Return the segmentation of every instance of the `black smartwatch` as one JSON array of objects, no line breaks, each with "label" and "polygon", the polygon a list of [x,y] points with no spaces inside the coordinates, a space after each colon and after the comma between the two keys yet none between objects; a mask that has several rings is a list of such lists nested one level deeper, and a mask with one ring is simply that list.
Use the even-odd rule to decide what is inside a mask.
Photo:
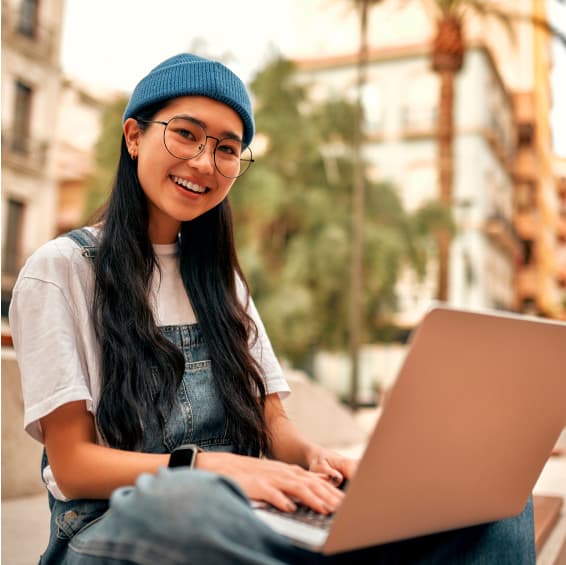
[{"label": "black smartwatch", "polygon": [[195,466],[197,454],[203,450],[195,444],[184,444],[174,449],[170,456],[168,466],[169,468],[180,467],[187,467],[192,468]]}]

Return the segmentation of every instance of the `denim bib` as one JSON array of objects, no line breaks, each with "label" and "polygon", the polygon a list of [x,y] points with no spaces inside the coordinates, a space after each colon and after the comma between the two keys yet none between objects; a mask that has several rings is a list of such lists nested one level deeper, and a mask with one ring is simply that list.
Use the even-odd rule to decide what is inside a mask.
[{"label": "denim bib", "polygon": [[207,347],[197,324],[164,327],[159,328],[162,334],[182,351],[185,361],[185,371],[177,392],[177,401],[166,423],[164,433],[160,430],[156,420],[151,420],[144,428],[144,452],[160,453],[169,452],[183,443],[197,443],[203,450],[233,451],[232,443],[226,435],[226,424],[225,411],[214,381]]}]

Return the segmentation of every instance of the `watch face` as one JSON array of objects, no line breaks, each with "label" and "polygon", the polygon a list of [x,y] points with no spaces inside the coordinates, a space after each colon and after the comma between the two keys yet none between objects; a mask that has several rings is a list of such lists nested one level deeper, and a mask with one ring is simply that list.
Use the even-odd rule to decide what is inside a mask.
[{"label": "watch face", "polygon": [[197,446],[191,445],[178,447],[171,453],[169,462],[168,467],[179,467],[183,466],[188,467],[193,467],[198,449]]}]

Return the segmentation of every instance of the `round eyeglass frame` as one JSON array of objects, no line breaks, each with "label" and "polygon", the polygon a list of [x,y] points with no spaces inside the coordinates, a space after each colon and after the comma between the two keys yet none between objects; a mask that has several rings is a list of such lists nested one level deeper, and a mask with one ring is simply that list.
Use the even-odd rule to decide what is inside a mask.
[{"label": "round eyeglass frame", "polygon": [[[181,160],[188,160],[196,158],[205,151],[208,139],[212,139],[216,142],[213,151],[213,159],[215,168],[218,173],[225,178],[234,179],[239,178],[248,171],[252,163],[254,163],[253,154],[249,146],[245,149],[249,152],[250,158],[239,158],[240,166],[240,171],[238,175],[234,176],[229,176],[223,173],[218,166],[216,160],[216,151],[218,146],[222,139],[208,135],[204,127],[194,121],[190,120],[193,124],[201,129],[204,133],[204,140],[199,151],[190,157],[180,157],[172,152],[167,145],[166,140],[166,134],[167,128],[172,121],[176,119],[183,119],[187,120],[188,118],[184,116],[174,116],[167,121],[155,120],[149,120],[139,117],[135,117],[136,121],[146,124],[159,124],[164,126],[163,135],[163,144],[168,153],[174,157]],[[242,163],[246,164],[242,172]]]}]

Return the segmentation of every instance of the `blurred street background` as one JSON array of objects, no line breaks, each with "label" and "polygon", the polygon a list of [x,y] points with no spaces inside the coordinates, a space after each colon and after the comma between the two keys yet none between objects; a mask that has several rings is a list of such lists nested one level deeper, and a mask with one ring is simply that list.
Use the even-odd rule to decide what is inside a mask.
[{"label": "blurred street background", "polygon": [[[408,336],[434,299],[465,308],[495,309],[566,320],[566,2],[562,0],[311,0],[190,2],[185,0],[2,0],[2,290],[2,500],[13,501],[40,492],[38,447],[22,433],[21,394],[7,316],[13,284],[26,258],[44,242],[86,222],[109,194],[119,151],[122,112],[135,83],[165,58],[184,50],[223,61],[246,81],[254,100],[257,134],[251,146],[256,161],[231,191],[241,263],[275,350],[290,375],[299,375],[322,393],[321,403],[343,419],[325,443],[356,448],[364,442],[368,419],[373,422],[404,358]],[[566,472],[560,482],[559,469],[550,482],[566,497]],[[308,426],[318,416],[302,412],[296,416]]]}]

